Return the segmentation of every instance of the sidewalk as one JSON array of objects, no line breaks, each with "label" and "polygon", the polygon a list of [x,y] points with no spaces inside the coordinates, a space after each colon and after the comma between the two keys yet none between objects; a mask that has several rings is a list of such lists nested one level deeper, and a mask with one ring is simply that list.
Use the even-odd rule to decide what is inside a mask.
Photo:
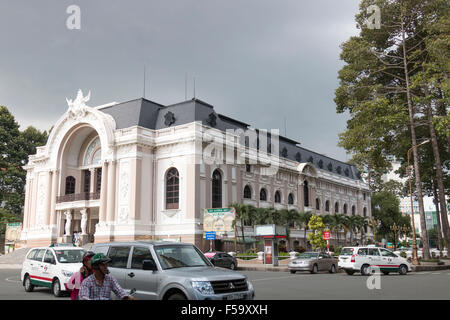
[{"label": "sidewalk", "polygon": [[[279,266],[265,265],[260,261],[256,260],[244,260],[238,259],[238,271],[261,271],[284,272],[289,272],[287,265],[290,260],[288,259],[279,261]],[[433,263],[427,262],[423,262],[418,266],[412,266],[414,272],[433,271],[450,269],[450,260],[444,260],[445,265],[437,265]]]}]

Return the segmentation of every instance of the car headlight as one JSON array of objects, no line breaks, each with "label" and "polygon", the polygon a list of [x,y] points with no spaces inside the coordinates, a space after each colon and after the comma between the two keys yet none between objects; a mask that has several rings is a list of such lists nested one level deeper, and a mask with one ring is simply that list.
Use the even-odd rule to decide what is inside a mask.
[{"label": "car headlight", "polygon": [[203,295],[213,295],[214,293],[213,287],[209,281],[193,281],[192,283],[192,287],[196,290]]},{"label": "car headlight", "polygon": [[253,291],[253,287],[252,283],[248,280],[247,281],[248,291]]},{"label": "car headlight", "polygon": [[66,277],[71,277],[73,274],[73,272],[65,270],[62,270],[61,273]]}]

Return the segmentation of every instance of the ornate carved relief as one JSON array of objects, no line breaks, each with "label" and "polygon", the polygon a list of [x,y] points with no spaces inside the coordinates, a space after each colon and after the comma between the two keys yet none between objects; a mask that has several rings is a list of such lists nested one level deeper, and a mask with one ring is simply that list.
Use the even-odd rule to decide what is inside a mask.
[{"label": "ornate carved relief", "polygon": [[130,185],[130,161],[120,161],[119,178],[119,198],[118,203],[119,211],[118,209],[119,217],[119,221],[123,222],[127,220],[129,215]]}]

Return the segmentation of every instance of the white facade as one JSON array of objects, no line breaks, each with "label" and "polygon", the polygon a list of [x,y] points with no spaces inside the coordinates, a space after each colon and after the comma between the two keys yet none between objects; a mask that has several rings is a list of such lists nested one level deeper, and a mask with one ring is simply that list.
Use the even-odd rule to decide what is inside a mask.
[{"label": "white facade", "polygon": [[[211,208],[220,191],[220,203],[223,208],[233,202],[246,203],[261,207],[270,207],[312,211],[319,214],[333,213],[336,205],[339,213],[356,214],[371,217],[370,202],[371,195],[367,185],[361,180],[340,175],[307,162],[300,162],[277,156],[272,159],[279,166],[276,175],[264,175],[264,167],[258,164],[247,165],[240,163],[207,163],[203,161],[205,146],[204,136],[206,131],[210,134],[223,132],[196,120],[177,124],[178,120],[187,115],[165,113],[166,127],[153,129],[139,125],[120,127],[118,123],[127,117],[108,114],[107,109],[118,104],[95,107],[86,106],[87,99],[80,92],[74,102],[69,101],[69,108],[52,129],[46,145],[37,149],[37,153],[29,157],[29,163],[24,167],[27,171],[27,178],[22,239],[22,245],[28,247],[68,241],[75,232],[81,233],[85,240],[99,242],[144,239],[168,239],[194,243],[200,246],[202,234],[202,213],[204,208]],[[236,143],[227,141],[221,152],[237,153],[245,149]],[[176,185],[172,188],[168,181],[169,172],[176,172]],[[244,189],[246,185],[251,191],[251,196],[244,199]],[[263,188],[267,194],[266,200],[261,200],[260,193]],[[293,230],[293,237],[303,237],[303,233]],[[275,201],[275,192],[280,194],[280,202]],[[166,107],[162,106],[157,109],[166,112]],[[155,122],[160,120],[161,116],[155,116]]]}]

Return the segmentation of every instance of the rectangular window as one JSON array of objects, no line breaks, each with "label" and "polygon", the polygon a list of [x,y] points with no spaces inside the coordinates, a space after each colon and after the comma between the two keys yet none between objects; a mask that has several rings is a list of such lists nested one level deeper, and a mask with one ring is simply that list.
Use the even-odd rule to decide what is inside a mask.
[{"label": "rectangular window", "polygon": [[102,253],[106,255],[107,255],[108,249],[110,247],[106,246],[100,246],[93,248],[93,252],[96,253]]},{"label": "rectangular window", "polygon": [[131,267],[133,269],[142,269],[143,267],[143,261],[146,260],[154,260],[148,247],[134,247],[132,256]]},{"label": "rectangular window", "polygon": [[54,264],[56,263],[55,258],[51,250],[47,250],[44,257],[44,262]]},{"label": "rectangular window", "polygon": [[34,257],[38,250],[34,249],[35,250],[32,250],[28,253],[27,258],[27,259],[34,260]]},{"label": "rectangular window", "polygon": [[368,255],[368,250],[367,248],[363,248],[358,250],[358,255],[364,256]]},{"label": "rectangular window", "polygon": [[368,254],[372,256],[380,256],[379,251],[377,248],[369,248],[368,250]]},{"label": "rectangular window", "polygon": [[102,168],[97,168],[96,171],[96,192],[100,192],[101,190],[101,182],[102,172]]},{"label": "rectangular window", "polygon": [[114,247],[111,247],[108,253],[108,257],[112,260],[110,264],[110,267],[119,268],[125,268],[127,267],[128,259],[130,251],[130,247],[126,246],[118,246]]},{"label": "rectangular window", "polygon": [[87,193],[90,192],[90,186],[91,174],[90,170],[84,170],[84,183],[83,192]]},{"label": "rectangular window", "polygon": [[45,253],[45,249],[40,249],[36,254],[33,259],[34,260],[38,261],[42,261],[42,259]]}]

